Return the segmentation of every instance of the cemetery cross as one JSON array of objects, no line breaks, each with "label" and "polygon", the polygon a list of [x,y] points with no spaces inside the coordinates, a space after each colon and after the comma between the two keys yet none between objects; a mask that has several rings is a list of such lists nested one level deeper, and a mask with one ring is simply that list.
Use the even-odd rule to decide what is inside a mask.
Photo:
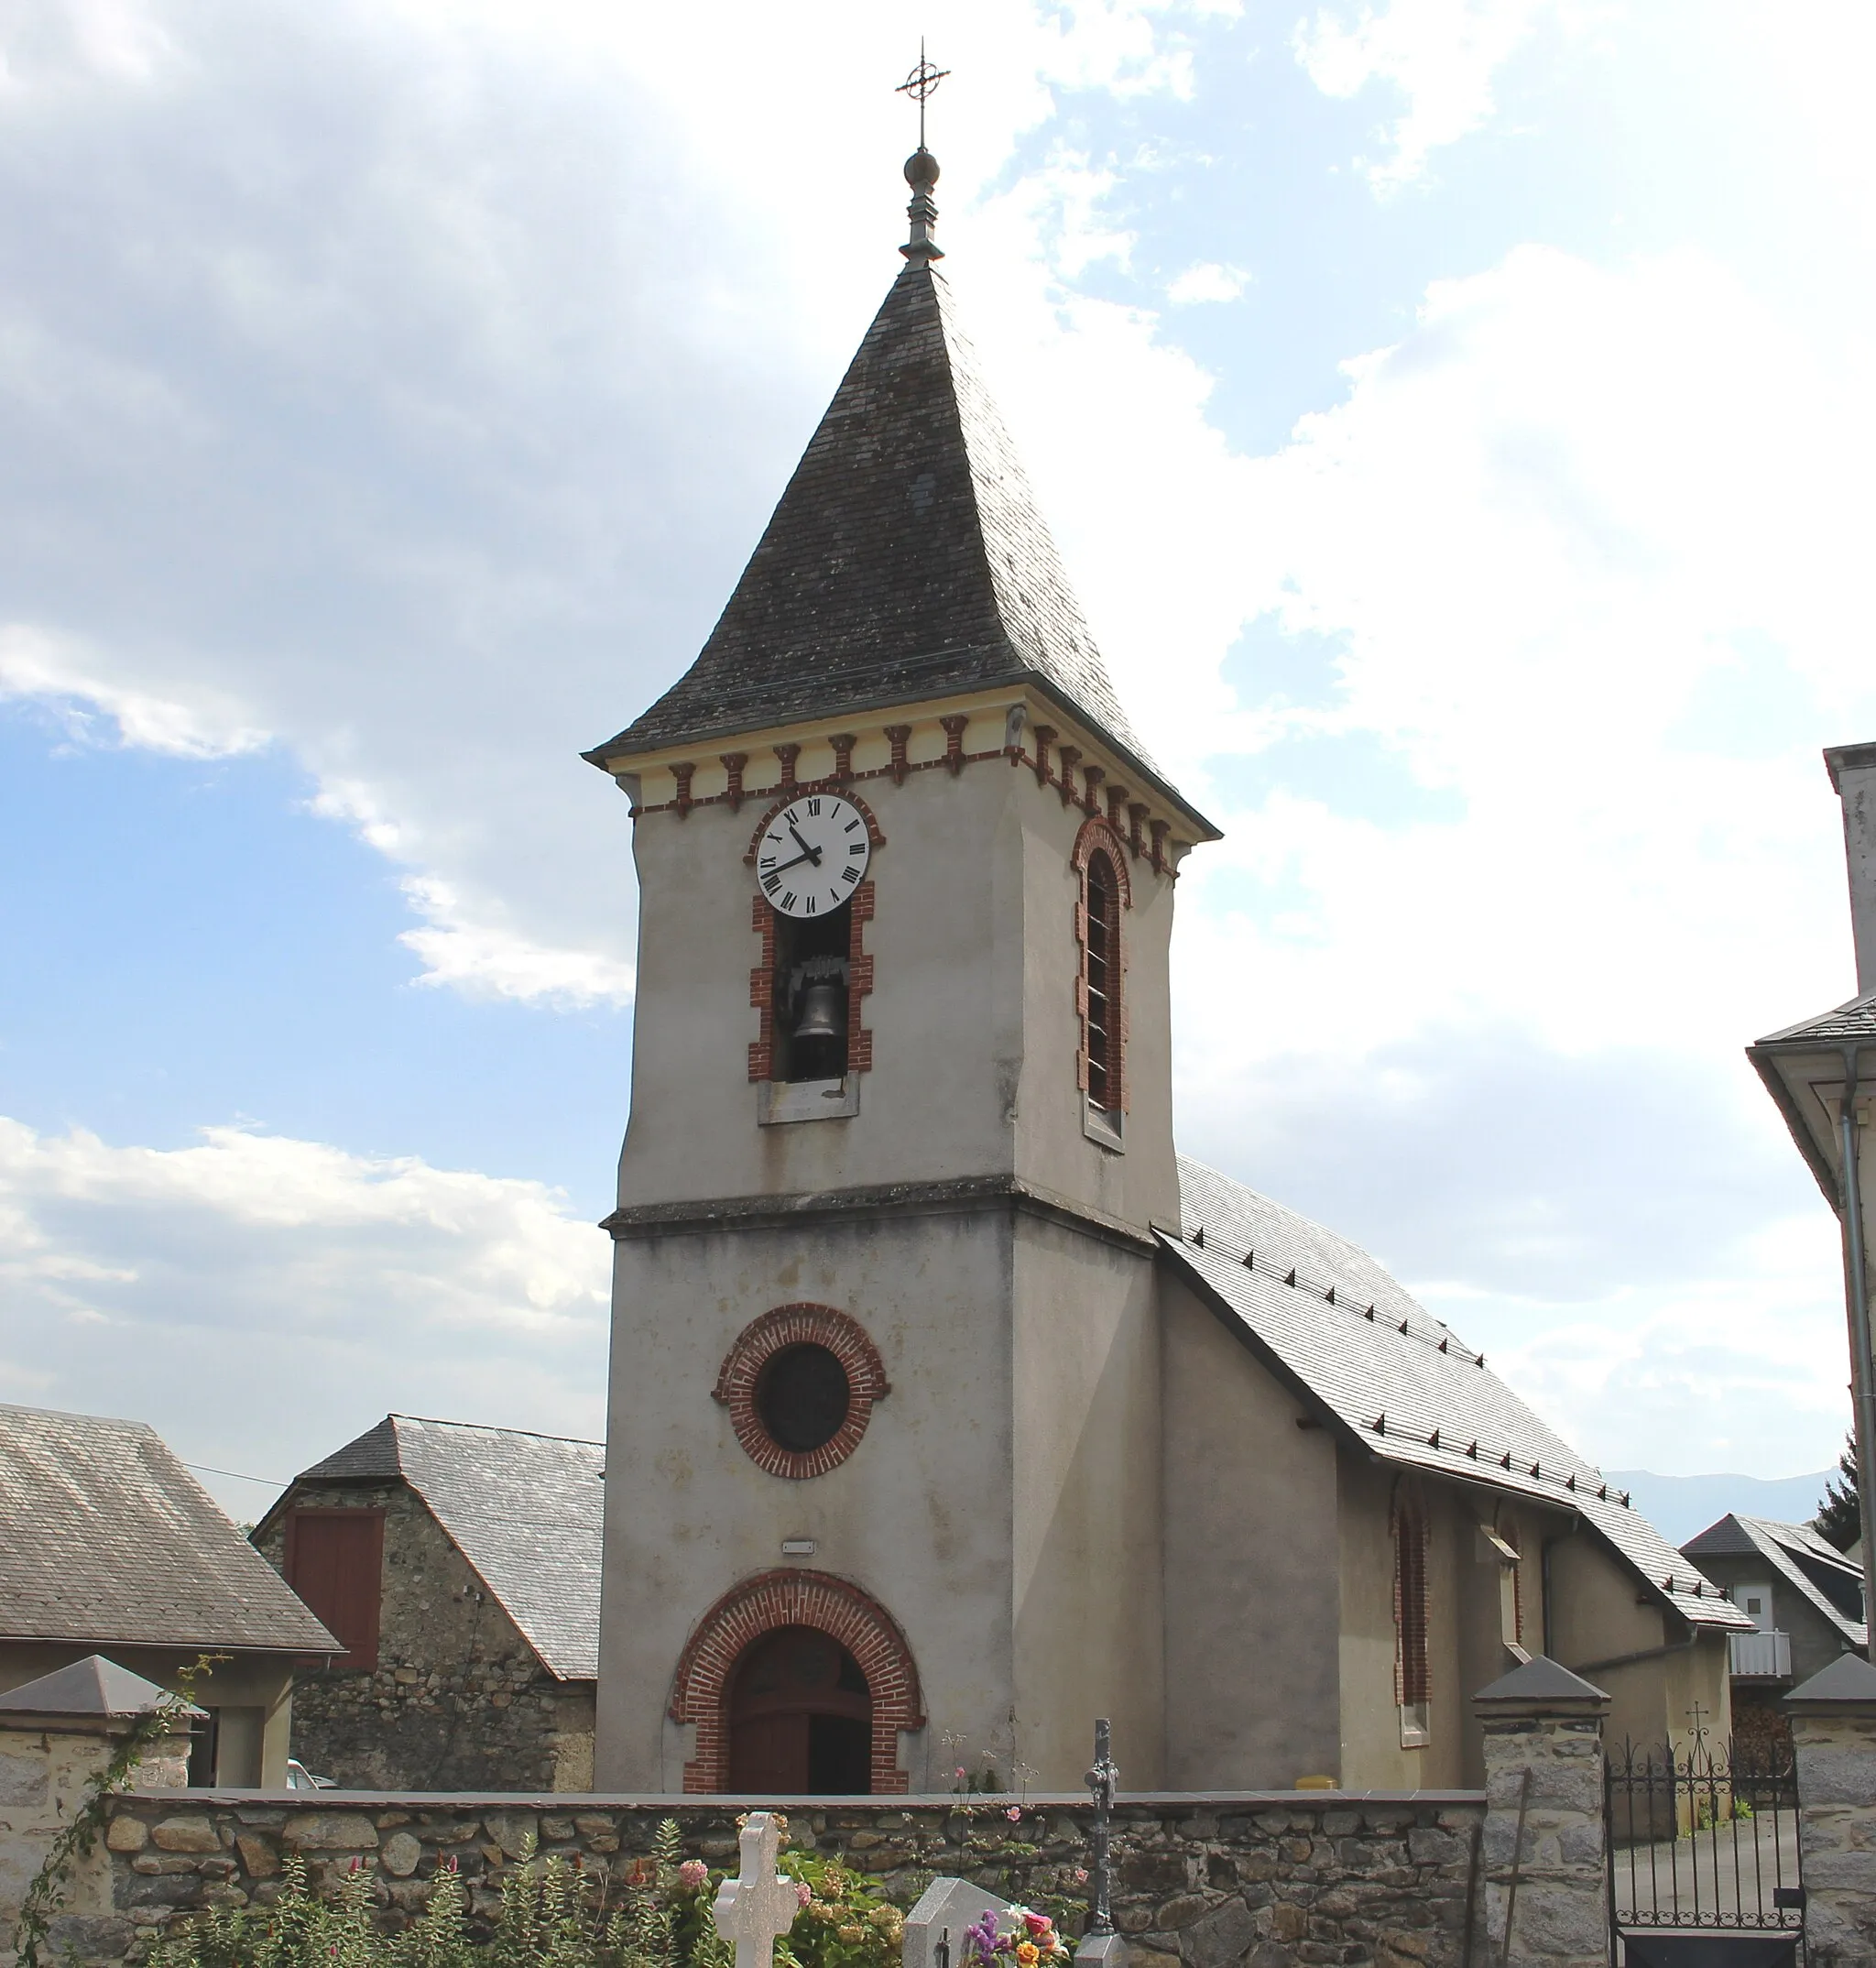
[{"label": "cemetery cross", "polygon": [[772,1968],[774,1941],[789,1932],[801,1908],[794,1883],[777,1875],[777,1862],[780,1845],[780,1823],[775,1813],[754,1810],[747,1815],[739,1832],[740,1877],[721,1883],[713,1908],[714,1923],[719,1937],[736,1945],[736,1968]]},{"label": "cemetery cross", "polygon": [[1109,1848],[1112,1808],[1118,1782],[1118,1770],[1111,1757],[1110,1720],[1099,1719],[1096,1722],[1095,1763],[1085,1777],[1094,1802],[1094,1820],[1091,1831],[1090,1913],[1087,1934],[1090,1939],[1112,1934],[1115,1930],[1111,1911]]}]

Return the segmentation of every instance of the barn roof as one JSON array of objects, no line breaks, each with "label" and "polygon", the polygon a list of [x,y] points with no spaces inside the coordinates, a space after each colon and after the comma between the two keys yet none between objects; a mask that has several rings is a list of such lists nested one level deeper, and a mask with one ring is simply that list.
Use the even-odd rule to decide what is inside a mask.
[{"label": "barn roof", "polygon": [[151,1427],[140,1422],[0,1405],[0,1639],[327,1655],[341,1651],[337,1642],[243,1536]]},{"label": "barn roof", "polygon": [[287,1500],[302,1485],[403,1481],[420,1497],[550,1671],[562,1680],[596,1678],[605,1451],[598,1442],[393,1414],[297,1478]]},{"label": "barn roof", "polygon": [[1267,1364],[1329,1414],[1348,1443],[1380,1460],[1578,1512],[1594,1535],[1647,1584],[1652,1597],[1695,1625],[1745,1629],[1752,1624],[1613,1487],[1487,1367],[1484,1359],[1409,1295],[1373,1258],[1339,1235],[1201,1164],[1181,1156],[1182,1235],[1160,1235],[1166,1251]]}]

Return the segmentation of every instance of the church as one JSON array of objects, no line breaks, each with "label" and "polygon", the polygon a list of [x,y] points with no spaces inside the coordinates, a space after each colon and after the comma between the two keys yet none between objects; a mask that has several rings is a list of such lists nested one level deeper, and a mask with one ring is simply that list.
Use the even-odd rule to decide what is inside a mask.
[{"label": "church", "polygon": [[905,260],[701,655],[656,703],[587,756],[628,794],[641,906],[631,1104],[617,1186],[594,1779],[602,1790],[777,1796],[1078,1786],[1098,1715],[1106,1715],[1129,1789],[1454,1787],[1481,1780],[1470,1694],[1536,1653],[1554,1656],[1610,1691],[1616,1740],[1725,1729],[1729,1634],[1751,1624],[1448,1330],[1359,1249],[1174,1149],[1169,940],[1182,865],[1219,833],[1154,763],[1119,701],[957,320],[934,240],[936,160],[914,153]]}]

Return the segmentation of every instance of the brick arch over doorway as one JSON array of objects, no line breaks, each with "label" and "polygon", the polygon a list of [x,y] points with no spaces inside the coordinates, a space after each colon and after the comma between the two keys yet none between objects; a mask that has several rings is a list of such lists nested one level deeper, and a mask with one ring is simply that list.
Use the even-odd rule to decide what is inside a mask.
[{"label": "brick arch over doorway", "polygon": [[899,1731],[921,1729],[924,1721],[916,1667],[902,1631],[881,1604],[851,1582],[818,1571],[788,1569],[758,1574],[732,1588],[705,1614],[687,1642],[677,1666],[670,1711],[673,1720],[696,1725],[695,1755],[683,1770],[685,1794],[720,1794],[727,1788],[730,1753],[729,1696],[736,1666],[752,1643],[778,1628],[803,1625],[825,1633],[848,1651],[865,1677],[872,1702],[870,1786],[873,1794],[904,1793],[909,1788],[908,1775],[898,1767]]}]

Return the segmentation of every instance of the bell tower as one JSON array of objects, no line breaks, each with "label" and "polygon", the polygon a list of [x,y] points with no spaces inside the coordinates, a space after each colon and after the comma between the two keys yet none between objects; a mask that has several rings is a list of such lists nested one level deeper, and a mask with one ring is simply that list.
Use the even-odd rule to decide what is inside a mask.
[{"label": "bell tower", "polygon": [[1168,946],[1179,861],[1216,832],[1154,766],[1119,704],[935,266],[936,162],[922,143],[907,164],[911,229],[899,273],[701,655],[654,705],[587,756],[629,795],[641,902],[632,1092],[617,1205],[596,1779],[603,1788],[760,1792],[950,1788],[939,1744],[957,1737],[1045,1787],[1078,1779],[1090,1718],[1112,1714],[1144,1783],[1162,1737],[1160,1398],[1152,1226],[1179,1220],[1171,1120]]}]

